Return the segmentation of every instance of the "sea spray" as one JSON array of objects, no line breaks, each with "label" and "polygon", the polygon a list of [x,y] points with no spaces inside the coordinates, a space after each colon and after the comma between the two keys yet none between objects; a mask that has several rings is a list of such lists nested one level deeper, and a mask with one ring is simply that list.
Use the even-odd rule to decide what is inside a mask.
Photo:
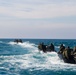
[{"label": "sea spray", "polygon": [[[51,75],[55,74],[54,75],[60,74],[61,75],[67,74],[66,73],[66,71],[68,75],[69,74],[71,73],[73,75],[76,73],[76,65],[74,64],[72,64],[64,63],[64,61],[60,59],[57,53],[55,52],[51,52],[43,53],[41,50],[40,53],[37,47],[38,43],[37,45],[38,41],[36,44],[36,40],[35,39],[35,43],[32,39],[30,43],[30,41],[26,41],[26,40],[22,43],[18,43],[18,44],[11,41],[3,43],[3,45],[1,42],[1,50],[0,54],[1,52],[0,57],[0,74],[4,73],[2,74],[7,75],[26,75],[24,74],[29,75],[41,75],[39,74],[44,75],[50,75],[51,72]],[[58,46],[60,43],[62,43],[57,40],[58,42],[58,45],[56,44],[55,46],[57,45]],[[55,44],[55,42],[56,40],[53,40]],[[6,52],[7,50],[8,52],[8,53]],[[44,41],[45,43],[45,40]],[[48,40],[47,41],[48,43]]]}]

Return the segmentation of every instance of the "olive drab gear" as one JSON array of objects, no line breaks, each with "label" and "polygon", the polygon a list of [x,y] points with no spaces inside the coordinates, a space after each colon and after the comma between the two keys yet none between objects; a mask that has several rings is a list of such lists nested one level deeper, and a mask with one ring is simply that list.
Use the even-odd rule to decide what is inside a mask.
[{"label": "olive drab gear", "polygon": [[61,53],[62,54],[65,48],[66,47],[62,45],[64,44],[61,44],[60,49],[61,50],[57,53]]}]

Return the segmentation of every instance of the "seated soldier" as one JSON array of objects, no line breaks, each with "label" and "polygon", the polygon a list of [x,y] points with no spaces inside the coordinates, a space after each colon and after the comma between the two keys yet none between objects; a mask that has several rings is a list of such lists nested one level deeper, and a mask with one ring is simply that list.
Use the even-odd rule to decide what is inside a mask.
[{"label": "seated soldier", "polygon": [[18,42],[23,43],[21,39],[19,39]]},{"label": "seated soldier", "polygon": [[52,52],[50,51],[54,51],[54,45],[51,43],[50,45],[46,46],[46,50]]},{"label": "seated soldier", "polygon": [[73,59],[72,55],[71,52],[72,54],[72,49],[70,49],[69,45],[63,52],[63,56],[68,59],[71,59],[69,60]]},{"label": "seated soldier", "polygon": [[44,51],[42,52],[46,52],[46,45],[43,44],[45,43],[41,43],[38,45],[38,49]]},{"label": "seated soldier", "polygon": [[14,42],[17,43],[18,43],[18,39],[15,39]]},{"label": "seated soldier", "polygon": [[73,50],[73,54],[74,53],[76,52],[76,45]]},{"label": "seated soldier", "polygon": [[76,62],[76,45],[73,50],[74,61],[75,60]]},{"label": "seated soldier", "polygon": [[75,61],[73,55],[71,53],[73,49],[70,49],[69,45],[63,52],[63,57],[65,62],[70,63],[75,63]]},{"label": "seated soldier", "polygon": [[51,43],[50,47],[51,51],[55,51],[54,45]]},{"label": "seated soldier", "polygon": [[43,42],[42,44],[42,48],[43,52],[46,52],[46,44],[45,46]]},{"label": "seated soldier", "polygon": [[67,48],[65,48],[62,54],[63,58],[67,58],[66,59],[68,58],[67,52]]},{"label": "seated soldier", "polygon": [[58,53],[62,54],[65,48],[66,47],[62,45],[64,44],[61,44],[60,49],[60,51]]},{"label": "seated soldier", "polygon": [[38,46],[38,49],[41,50],[42,50],[42,46],[41,42]]}]

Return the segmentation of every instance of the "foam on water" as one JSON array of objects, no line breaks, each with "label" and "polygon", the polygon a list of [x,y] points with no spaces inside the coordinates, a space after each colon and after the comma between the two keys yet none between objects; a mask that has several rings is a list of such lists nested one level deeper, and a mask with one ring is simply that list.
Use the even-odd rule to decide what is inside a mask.
[{"label": "foam on water", "polygon": [[3,41],[0,41],[0,43],[3,43]]},{"label": "foam on water", "polygon": [[38,46],[34,44],[29,42],[28,40],[27,42],[21,43],[9,42],[8,44],[14,45],[18,45],[23,47],[26,48],[37,49],[36,46]]},{"label": "foam on water", "polygon": [[43,70],[47,69],[56,71],[59,70],[68,71],[66,70],[75,71],[76,69],[76,65],[72,64],[63,63],[65,62],[59,58],[57,53],[55,52],[46,52],[48,53],[39,52],[37,48],[37,45],[33,44],[35,43],[26,42],[22,43],[18,43],[18,44],[13,42],[9,42],[9,44],[14,46],[15,45],[21,46],[22,48],[26,48],[30,51],[31,49],[31,52],[27,54],[21,55],[16,55],[4,56],[0,56],[0,59],[3,61],[0,61],[0,65],[2,65],[2,67],[0,67],[0,69],[4,69],[9,72],[10,75],[11,71],[11,70],[15,69],[16,72],[20,70],[21,69],[29,69],[30,71],[35,70],[45,69]]},{"label": "foam on water", "polygon": [[[60,60],[59,59],[59,58],[55,56],[55,58],[47,55],[45,54],[43,54],[39,55],[35,58],[33,54],[26,54],[28,55],[24,55],[10,56],[4,56],[0,57],[1,58],[5,59],[4,60],[0,62],[5,65],[4,67],[10,70],[10,68],[14,67],[13,66],[17,69],[33,69],[31,68],[40,69],[44,69],[57,70],[63,69],[64,70],[71,69],[72,70],[76,70],[76,66],[73,64],[67,64],[63,62]],[[7,62],[7,67],[6,65]],[[38,59],[38,57],[39,57],[39,58]]]},{"label": "foam on water", "polygon": [[55,46],[55,48],[60,48],[60,46]]}]

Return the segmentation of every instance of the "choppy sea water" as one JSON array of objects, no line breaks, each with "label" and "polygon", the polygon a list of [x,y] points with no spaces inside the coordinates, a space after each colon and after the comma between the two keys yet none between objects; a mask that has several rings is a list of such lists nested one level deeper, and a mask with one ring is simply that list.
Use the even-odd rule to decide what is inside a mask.
[{"label": "choppy sea water", "polygon": [[61,39],[63,40],[57,39],[22,39],[23,41],[23,43],[17,43],[19,44],[12,42],[15,40],[13,39],[0,39],[0,75],[76,75],[76,64],[72,64],[64,63],[64,61],[60,59],[57,53],[55,52],[46,52],[48,53],[39,52],[38,48],[37,47],[40,42],[43,42],[48,45],[51,43],[53,43],[55,46],[56,51],[60,50],[59,49],[60,44],[62,44],[63,43],[66,47],[69,46],[72,48],[75,46],[76,46],[76,40],[71,40],[73,39],[68,40],[67,38],[67,40]]}]

